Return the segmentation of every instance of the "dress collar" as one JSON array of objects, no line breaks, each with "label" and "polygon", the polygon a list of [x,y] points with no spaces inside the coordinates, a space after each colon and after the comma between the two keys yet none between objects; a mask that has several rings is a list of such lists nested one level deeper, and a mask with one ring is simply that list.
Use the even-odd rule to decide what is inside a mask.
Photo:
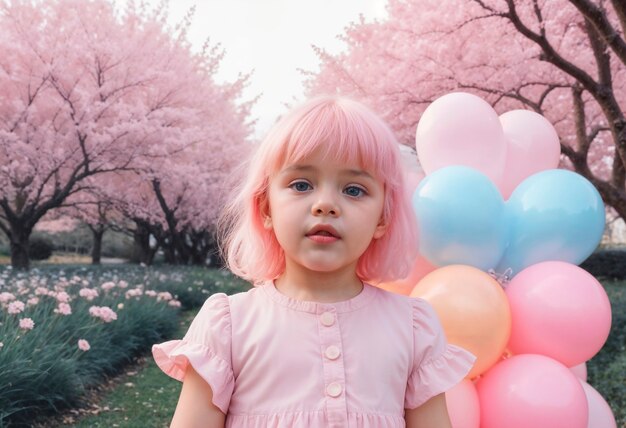
[{"label": "dress collar", "polygon": [[312,301],[298,300],[290,297],[277,290],[273,281],[268,281],[260,286],[269,296],[273,300],[282,305],[295,310],[313,313],[318,313],[333,310],[339,313],[352,311],[363,307],[369,303],[374,295],[378,292],[377,288],[367,283],[363,283],[363,289],[359,294],[352,298],[347,300],[331,303],[324,303]]}]

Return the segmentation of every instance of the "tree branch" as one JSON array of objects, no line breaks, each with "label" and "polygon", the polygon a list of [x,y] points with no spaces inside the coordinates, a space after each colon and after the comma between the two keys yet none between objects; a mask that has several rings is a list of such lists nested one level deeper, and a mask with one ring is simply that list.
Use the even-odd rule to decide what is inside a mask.
[{"label": "tree branch", "polygon": [[[586,21],[590,22],[604,42],[611,48],[624,65],[626,65],[626,41],[622,38],[617,30],[611,24],[605,10],[596,4],[589,0],[569,0],[580,12],[586,19]],[[626,6],[624,0],[613,0],[613,4],[620,19],[623,27],[626,27],[624,20],[626,17]],[[621,17],[620,12],[623,14]]]}]

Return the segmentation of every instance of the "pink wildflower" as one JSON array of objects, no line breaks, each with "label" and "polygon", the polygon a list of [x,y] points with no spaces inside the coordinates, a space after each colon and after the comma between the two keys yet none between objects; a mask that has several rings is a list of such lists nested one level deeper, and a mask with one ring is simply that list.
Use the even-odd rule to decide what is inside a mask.
[{"label": "pink wildflower", "polygon": [[11,314],[17,314],[21,313],[24,309],[25,305],[23,302],[19,301],[13,301],[15,302],[11,302],[8,306],[8,313]]},{"label": "pink wildflower", "polygon": [[105,306],[101,307],[96,306],[92,306],[89,310],[90,315],[101,319],[105,322],[110,322],[117,319],[117,314],[110,308]]},{"label": "pink wildflower", "polygon": [[33,297],[27,300],[27,305],[30,306],[34,306],[38,304],[39,302],[39,298],[37,297]]},{"label": "pink wildflower", "polygon": [[146,290],[145,293],[145,295],[152,297],[155,297],[157,294],[157,292],[153,290]]},{"label": "pink wildflower", "polygon": [[143,291],[142,290],[138,288],[134,288],[134,289],[127,290],[125,294],[126,299],[128,299],[132,297],[138,297],[142,295],[143,293]]},{"label": "pink wildflower", "polygon": [[157,301],[159,301],[163,300],[168,301],[172,299],[173,298],[170,292],[159,292],[157,295]]},{"label": "pink wildflower", "polygon": [[32,330],[34,326],[34,323],[32,319],[30,318],[21,318],[19,322],[19,326],[21,329],[28,330]]},{"label": "pink wildflower", "polygon": [[79,290],[79,296],[84,297],[86,300],[91,301],[96,297],[99,295],[97,290],[93,289],[85,288],[83,288]]},{"label": "pink wildflower", "polygon": [[107,291],[115,287],[115,283],[111,281],[109,281],[102,284],[101,287],[103,290]]},{"label": "pink wildflower", "polygon": [[38,295],[47,295],[49,294],[49,290],[47,288],[43,287],[37,287],[35,291],[35,294]]},{"label": "pink wildflower", "polygon": [[69,315],[72,313],[71,308],[71,306],[67,303],[59,303],[58,308],[54,310],[55,313],[59,313],[63,315]]},{"label": "pink wildflower", "polygon": [[59,292],[58,292],[56,296],[57,301],[63,303],[68,303],[70,298],[70,297],[67,292],[63,291]]},{"label": "pink wildflower", "polygon": [[118,283],[118,287],[121,288],[127,288],[128,286],[128,282],[124,281],[125,280],[120,280]]},{"label": "pink wildflower", "polygon": [[15,300],[15,296],[11,293],[7,292],[3,292],[1,293],[0,294],[0,303],[6,303],[12,300]]},{"label": "pink wildflower", "polygon": [[90,349],[90,345],[88,341],[83,339],[79,339],[78,342],[78,348],[83,351],[89,351]]},{"label": "pink wildflower", "polygon": [[181,307],[181,302],[177,300],[172,300],[168,302],[169,307],[170,306],[177,307]]}]

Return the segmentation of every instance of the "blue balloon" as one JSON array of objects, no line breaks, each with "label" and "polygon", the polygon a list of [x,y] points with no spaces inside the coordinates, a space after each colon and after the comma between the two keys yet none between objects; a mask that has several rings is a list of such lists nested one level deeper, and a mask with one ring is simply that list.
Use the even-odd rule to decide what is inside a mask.
[{"label": "blue balloon", "polygon": [[433,264],[440,266],[455,264],[469,265],[485,271],[496,267],[504,252],[507,242],[507,227],[504,201],[499,191],[487,176],[475,169],[464,166],[450,166],[438,170],[425,177],[415,191],[412,202],[418,225],[420,253]]},{"label": "blue balloon", "polygon": [[567,170],[555,169],[540,172],[530,176],[520,183],[505,204],[509,223],[510,235],[509,244],[497,268],[498,273],[511,269],[511,276],[536,263],[553,260],[566,262],[578,265],[592,253],[601,240],[605,224],[605,211],[601,196],[593,185],[581,175]]}]

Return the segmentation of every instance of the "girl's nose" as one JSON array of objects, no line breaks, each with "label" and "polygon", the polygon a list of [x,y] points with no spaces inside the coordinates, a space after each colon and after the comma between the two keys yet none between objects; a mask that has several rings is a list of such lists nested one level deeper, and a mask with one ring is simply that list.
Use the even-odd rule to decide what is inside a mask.
[{"label": "girl's nose", "polygon": [[331,196],[326,193],[323,193],[313,205],[312,208],[312,214],[316,216],[323,215],[329,215],[336,216],[340,214],[339,208]]}]

